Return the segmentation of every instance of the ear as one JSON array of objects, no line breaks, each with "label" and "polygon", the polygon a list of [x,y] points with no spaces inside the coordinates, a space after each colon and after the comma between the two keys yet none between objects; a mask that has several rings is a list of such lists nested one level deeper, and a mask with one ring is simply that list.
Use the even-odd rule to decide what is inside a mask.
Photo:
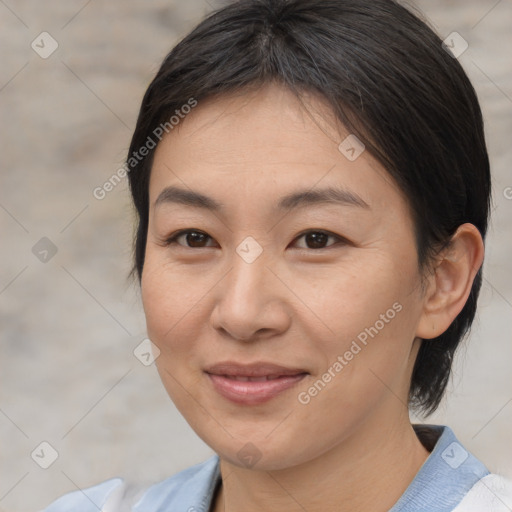
[{"label": "ear", "polygon": [[474,279],[483,262],[484,254],[484,245],[479,230],[472,224],[467,223],[460,226],[452,237],[449,246],[438,256],[433,274],[428,277],[428,285],[424,295],[423,310],[417,327],[416,336],[425,339],[432,339],[444,333],[463,308],[469,296]]}]

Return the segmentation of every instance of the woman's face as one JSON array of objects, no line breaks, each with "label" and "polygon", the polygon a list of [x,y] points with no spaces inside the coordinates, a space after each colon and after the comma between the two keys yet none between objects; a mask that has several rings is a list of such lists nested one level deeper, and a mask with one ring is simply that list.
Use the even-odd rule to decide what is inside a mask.
[{"label": "woman's face", "polygon": [[[149,336],[162,352],[155,362],[165,386],[176,406],[201,438],[223,458],[240,466],[276,469],[299,465],[350,443],[358,436],[375,436],[407,417],[407,397],[411,373],[418,346],[414,339],[423,308],[412,222],[405,199],[381,166],[351,139],[337,147],[349,134],[337,131],[326,106],[312,96],[307,104],[321,114],[313,122],[290,92],[274,84],[248,96],[231,96],[199,103],[183,121],[163,138],[156,151],[151,177],[148,237],[142,280],[142,294]],[[181,230],[190,230],[165,244]]]}]

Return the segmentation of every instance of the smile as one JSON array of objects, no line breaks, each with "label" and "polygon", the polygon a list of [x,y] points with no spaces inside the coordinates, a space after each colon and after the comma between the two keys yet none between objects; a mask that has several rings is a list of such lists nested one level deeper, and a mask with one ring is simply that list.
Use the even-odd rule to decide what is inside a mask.
[{"label": "smile", "polygon": [[264,403],[293,387],[309,374],[304,369],[293,369],[266,363],[256,363],[249,365],[243,365],[235,363],[222,363],[209,368],[205,371],[214,390],[224,398],[240,405],[255,405]]}]

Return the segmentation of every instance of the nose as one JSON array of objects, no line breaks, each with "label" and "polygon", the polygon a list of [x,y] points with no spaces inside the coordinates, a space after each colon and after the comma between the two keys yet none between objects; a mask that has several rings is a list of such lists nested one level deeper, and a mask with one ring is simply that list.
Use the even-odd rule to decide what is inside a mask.
[{"label": "nose", "polygon": [[225,335],[237,340],[249,342],[264,338],[269,338],[283,333],[290,327],[292,315],[291,306],[288,301],[290,292],[277,276],[275,270],[266,256],[264,251],[255,261],[247,262],[235,252],[232,257],[232,264],[231,269],[222,281],[218,294],[215,306],[212,311],[211,320],[213,327]]}]

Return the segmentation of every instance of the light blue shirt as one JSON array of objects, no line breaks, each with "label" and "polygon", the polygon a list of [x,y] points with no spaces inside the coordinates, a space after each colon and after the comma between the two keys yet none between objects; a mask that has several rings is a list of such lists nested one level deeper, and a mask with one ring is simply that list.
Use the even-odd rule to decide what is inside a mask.
[{"label": "light blue shirt", "polygon": [[[216,454],[204,462],[189,468],[149,488],[135,499],[127,497],[128,492],[123,480],[119,478],[112,479],[88,489],[73,492],[61,497],[42,512],[104,512],[122,512],[126,511],[139,512],[208,512],[217,486],[221,481],[219,458]],[[444,426],[418,426],[430,429],[439,436],[431,453],[405,492],[389,512],[451,512],[479,480],[490,474],[487,468],[458,442],[452,430]]]}]

